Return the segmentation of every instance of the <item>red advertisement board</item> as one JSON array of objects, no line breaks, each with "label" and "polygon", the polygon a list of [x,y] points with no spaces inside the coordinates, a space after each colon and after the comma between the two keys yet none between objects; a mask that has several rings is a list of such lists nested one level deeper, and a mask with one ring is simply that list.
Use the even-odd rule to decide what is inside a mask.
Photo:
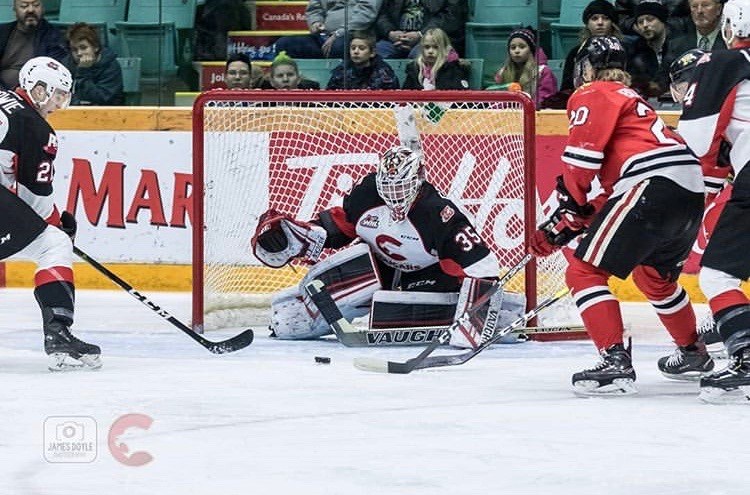
[{"label": "red advertisement board", "polygon": [[305,16],[305,10],[307,6],[307,2],[299,2],[291,1],[289,2],[255,2],[255,14],[256,30],[307,30],[308,28]]}]

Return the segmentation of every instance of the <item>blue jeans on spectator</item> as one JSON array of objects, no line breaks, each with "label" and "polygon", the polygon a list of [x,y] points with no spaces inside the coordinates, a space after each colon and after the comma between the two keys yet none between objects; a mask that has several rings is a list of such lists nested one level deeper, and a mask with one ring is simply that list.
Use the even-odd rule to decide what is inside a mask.
[{"label": "blue jeans on spectator", "polygon": [[384,59],[393,59],[414,58],[417,56],[419,49],[419,44],[417,44],[413,47],[409,49],[402,47],[397,47],[389,40],[380,40],[376,42],[376,53]]},{"label": "blue jeans on spectator", "polygon": [[[318,34],[309,34],[311,35],[291,36],[285,36],[278,39],[275,45],[277,54],[284,50],[291,58],[310,59],[317,59],[326,58],[323,53],[321,48],[326,38]],[[345,45],[345,35],[334,39],[328,58],[343,58]]]}]

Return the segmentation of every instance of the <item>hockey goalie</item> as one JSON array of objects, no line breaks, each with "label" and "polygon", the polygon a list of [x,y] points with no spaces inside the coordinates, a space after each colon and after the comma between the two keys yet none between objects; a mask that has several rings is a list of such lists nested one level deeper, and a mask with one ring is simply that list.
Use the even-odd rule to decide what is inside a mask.
[{"label": "hockey goalie", "polygon": [[[370,328],[401,328],[449,325],[465,312],[497,278],[499,269],[498,261],[467,218],[452,201],[442,196],[426,178],[422,152],[405,146],[396,146],[382,153],[376,172],[365,175],[343,200],[343,205],[320,211],[312,221],[304,222],[270,209],[262,215],[252,241],[252,248],[256,257],[269,267],[280,268],[295,258],[302,258],[312,265],[300,285],[277,293],[272,300],[272,334],[281,339],[312,339],[331,333],[330,327],[302,288],[313,280],[322,280],[347,321],[370,313]],[[513,320],[525,310],[524,295],[498,292],[487,303],[474,321],[463,323],[452,331],[450,344],[459,347],[476,347],[481,342],[481,335],[502,327],[504,322]],[[320,261],[319,256],[324,248],[338,249],[336,253]]]}]

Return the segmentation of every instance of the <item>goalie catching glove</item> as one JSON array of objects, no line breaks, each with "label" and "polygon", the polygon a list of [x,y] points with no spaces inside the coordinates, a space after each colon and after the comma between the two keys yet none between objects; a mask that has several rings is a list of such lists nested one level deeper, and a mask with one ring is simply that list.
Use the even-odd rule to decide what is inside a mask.
[{"label": "goalie catching glove", "polygon": [[320,255],[327,237],[327,233],[323,227],[294,219],[288,215],[270,209],[261,216],[251,243],[254,255],[265,265],[274,268],[279,268],[285,265],[295,258],[303,257],[310,262],[316,262]]},{"label": "goalie catching glove", "polygon": [[595,208],[589,203],[582,205],[577,204],[567,189],[562,176],[558,176],[556,189],[559,205],[548,220],[539,226],[539,228],[532,236],[529,247],[529,252],[538,257],[548,256],[561,247],[566,245],[576,237],[584,232],[592,220]]}]

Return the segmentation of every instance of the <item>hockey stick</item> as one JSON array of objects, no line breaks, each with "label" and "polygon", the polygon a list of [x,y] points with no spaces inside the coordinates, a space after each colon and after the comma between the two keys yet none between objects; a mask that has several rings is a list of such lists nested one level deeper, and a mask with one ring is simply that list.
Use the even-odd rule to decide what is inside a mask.
[{"label": "hockey stick", "polygon": [[[329,325],[339,341],[347,347],[363,347],[368,345],[367,332],[363,332],[344,318],[340,310],[330,294],[326,289],[322,281],[316,279],[306,285],[305,290],[325,320]],[[510,269],[497,283],[492,286],[463,314],[461,318],[468,318],[473,314],[472,310],[479,308],[483,305],[527,264],[533,256],[528,253],[521,261]],[[427,349],[431,352],[440,345],[447,342],[450,336],[451,326],[441,330],[440,335],[430,343]]]},{"label": "hockey stick", "polygon": [[76,246],[73,247],[74,253],[89,264],[106,277],[142,303],[157,314],[172,324],[212,353],[217,354],[223,354],[233,352],[244,348],[252,343],[254,336],[253,331],[249,329],[236,336],[224,341],[214,342],[207,340],[163,309],[141,294],[126,282],[80,249]]},{"label": "hockey stick", "polygon": [[384,373],[401,374],[407,374],[416,369],[458,365],[463,364],[476,356],[492,344],[496,342],[506,335],[535,317],[542,311],[569,293],[567,288],[559,291],[496,333],[489,339],[483,342],[476,348],[460,354],[436,356],[429,356],[427,350],[436,348],[437,345],[429,347],[418,356],[403,363],[395,362],[373,358],[354,358],[354,366],[360,370]]}]

